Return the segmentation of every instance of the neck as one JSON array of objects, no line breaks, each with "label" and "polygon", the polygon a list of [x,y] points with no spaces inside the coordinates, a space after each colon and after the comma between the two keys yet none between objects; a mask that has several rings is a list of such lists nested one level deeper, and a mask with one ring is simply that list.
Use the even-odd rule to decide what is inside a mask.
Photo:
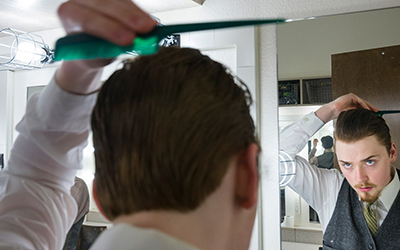
[{"label": "neck", "polygon": [[395,166],[391,164],[391,179],[392,181],[395,175],[396,170],[397,171]]},{"label": "neck", "polygon": [[181,240],[200,249],[209,249],[230,250],[234,249],[241,250],[248,249],[253,225],[255,217],[256,206],[252,209],[244,209],[236,204],[233,194],[234,186],[232,177],[229,172],[222,182],[220,187],[213,193],[195,210],[188,212],[183,212],[168,210],[164,210],[144,211],[129,215],[119,216],[113,224],[126,223],[139,227],[155,229]]},{"label": "neck", "polygon": [[126,223],[139,227],[155,229],[194,246],[200,249],[228,249],[226,245],[227,242],[220,239],[227,239],[229,231],[226,223],[220,223],[216,224],[215,221],[220,221],[220,218],[210,216],[208,217],[200,216],[198,211],[189,212],[184,214],[173,211],[147,211],[145,212],[140,212],[132,215],[122,216],[117,219],[113,224]]}]

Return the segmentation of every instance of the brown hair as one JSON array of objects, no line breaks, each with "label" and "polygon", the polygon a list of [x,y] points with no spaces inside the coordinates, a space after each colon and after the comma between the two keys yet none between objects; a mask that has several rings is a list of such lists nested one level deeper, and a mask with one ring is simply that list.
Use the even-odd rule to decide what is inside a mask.
[{"label": "brown hair", "polygon": [[252,102],[250,94],[246,86],[227,72],[224,66],[203,55],[197,50],[187,48],[183,49],[169,47],[162,49],[155,55],[141,57],[125,64],[123,68],[117,71],[109,78],[100,91],[97,103],[92,116],[93,137],[95,150],[96,174],[95,182],[100,206],[107,217],[111,220],[120,215],[146,210],[175,210],[183,212],[195,209],[219,186],[227,169],[228,161],[238,152],[256,141],[254,124],[249,112],[249,108]]},{"label": "brown hair", "polygon": [[336,124],[335,133],[334,131],[335,141],[339,140],[347,143],[354,142],[369,136],[375,135],[377,140],[381,145],[385,146],[390,155],[391,141],[390,130],[386,123],[384,119],[372,111],[365,109],[351,109],[353,110],[344,111],[339,114]]}]

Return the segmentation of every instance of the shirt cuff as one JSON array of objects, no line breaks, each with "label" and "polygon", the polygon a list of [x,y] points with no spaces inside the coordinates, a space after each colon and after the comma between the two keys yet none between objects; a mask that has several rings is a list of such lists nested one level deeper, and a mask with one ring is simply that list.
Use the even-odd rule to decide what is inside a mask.
[{"label": "shirt cuff", "polygon": [[314,112],[311,112],[305,116],[299,121],[298,126],[306,133],[311,137],[313,135],[323,126],[326,124],[321,120],[321,119],[316,116]]}]

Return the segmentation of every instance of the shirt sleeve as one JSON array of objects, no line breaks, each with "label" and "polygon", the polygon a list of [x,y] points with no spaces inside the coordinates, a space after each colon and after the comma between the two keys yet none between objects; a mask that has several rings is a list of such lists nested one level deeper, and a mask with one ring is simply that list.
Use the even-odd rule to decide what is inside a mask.
[{"label": "shirt sleeve", "polygon": [[70,193],[70,189],[74,182],[76,171],[81,168],[82,151],[87,144],[87,139],[90,128],[90,115],[97,97],[97,94],[87,95],[73,95],[60,89],[53,79],[40,95],[33,96],[28,102],[25,116],[16,128],[20,133],[13,146],[8,164],[4,170],[0,172],[0,246],[10,249],[61,249],[64,243],[66,235],[76,216],[77,208],[76,204]]},{"label": "shirt sleeve", "polygon": [[321,169],[311,165],[307,160],[297,155],[306,145],[308,140],[325,124],[312,112],[296,122],[283,129],[280,135],[280,149],[289,154],[294,159],[296,167],[296,173],[294,177],[288,185],[292,189],[297,193],[318,213],[323,231],[325,230],[335,207],[337,196],[344,178],[342,176],[339,171],[335,169],[331,170]]}]

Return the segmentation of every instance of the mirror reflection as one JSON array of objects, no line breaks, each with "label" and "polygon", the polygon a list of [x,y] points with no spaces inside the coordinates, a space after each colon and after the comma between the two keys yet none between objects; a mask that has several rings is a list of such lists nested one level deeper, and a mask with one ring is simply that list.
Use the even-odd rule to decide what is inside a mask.
[{"label": "mirror reflection", "polygon": [[[354,84],[344,83],[341,77],[340,67],[336,66],[338,60],[347,62],[348,55],[354,52],[399,45],[400,35],[397,31],[400,20],[400,8],[388,9],[318,18],[313,20],[298,21],[277,26],[278,73],[279,117],[279,125],[280,131],[284,127],[300,119],[305,115],[316,110],[322,105],[343,94],[353,92],[369,100],[379,108],[387,108],[381,99],[387,99],[388,91],[382,90],[382,88],[364,93],[362,89],[370,89],[369,84],[362,85],[358,82]],[[311,247],[322,246],[322,229],[317,215],[301,197],[286,186],[282,191],[282,207],[281,212],[283,249],[299,249],[296,244],[306,243]],[[317,138],[318,142],[314,150],[316,156],[321,156],[325,150],[320,139],[325,136],[333,136],[333,125],[330,121],[310,139],[307,146],[298,154],[308,161],[309,154],[314,147],[313,141]],[[352,70],[353,78],[363,78],[363,70]],[[349,66],[341,66],[348,69],[363,62],[351,61]],[[391,126],[393,139],[398,133]],[[379,86],[380,82],[380,77],[374,85]],[[386,120],[389,126],[392,118]],[[394,106],[386,109],[396,109]],[[371,60],[369,57],[362,61]],[[342,55],[347,56],[341,60]]]}]

